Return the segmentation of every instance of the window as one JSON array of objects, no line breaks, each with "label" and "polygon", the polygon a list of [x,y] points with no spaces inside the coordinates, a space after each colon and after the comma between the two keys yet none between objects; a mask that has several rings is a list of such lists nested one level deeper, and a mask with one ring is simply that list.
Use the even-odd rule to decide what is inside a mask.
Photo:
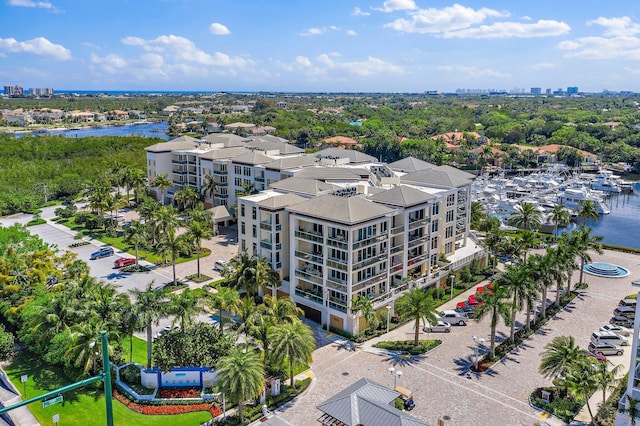
[{"label": "window", "polygon": [[436,219],[435,221],[433,221],[431,227],[431,231],[434,233],[438,233],[439,223]]},{"label": "window", "polygon": [[252,248],[253,248],[252,253],[253,255],[257,255],[257,244],[255,243],[253,243]]},{"label": "window", "polygon": [[234,179],[234,183],[236,187],[240,187],[242,183],[242,179],[239,177],[235,177]]},{"label": "window", "polygon": [[452,252],[452,242],[449,242],[445,244],[445,253],[447,253],[447,254]]},{"label": "window", "polygon": [[453,235],[453,226],[450,226],[446,228],[445,234],[445,238],[451,238]]},{"label": "window", "polygon": [[246,242],[243,238],[241,241],[241,251],[246,252]]},{"label": "window", "polygon": [[237,165],[235,165],[234,168],[234,174],[239,175],[241,175],[242,171],[242,170],[241,166]]},{"label": "window", "polygon": [[245,230],[245,222],[241,222],[241,234],[244,235],[246,231]]},{"label": "window", "polygon": [[254,223],[254,225],[252,225],[252,235],[254,238],[257,237],[257,227]]},{"label": "window", "polygon": [[240,208],[241,216],[241,217],[245,217],[245,205],[243,204],[242,203]]},{"label": "window", "polygon": [[455,194],[451,194],[447,196],[446,205],[448,207],[453,206],[455,203]]},{"label": "window", "polygon": [[438,237],[436,236],[432,238],[431,243],[431,249],[437,249],[438,247]]},{"label": "window", "polygon": [[257,217],[257,209],[254,205],[254,207],[252,207],[252,218],[254,221]]},{"label": "window", "polygon": [[450,210],[446,212],[446,222],[448,223],[453,221],[454,219],[454,211],[452,210]]},{"label": "window", "polygon": [[251,176],[251,168],[249,167],[244,167],[243,170],[243,175],[246,176]]},{"label": "window", "polygon": [[432,210],[432,215],[434,215],[434,216],[439,214],[439,204],[437,203],[433,205]]}]

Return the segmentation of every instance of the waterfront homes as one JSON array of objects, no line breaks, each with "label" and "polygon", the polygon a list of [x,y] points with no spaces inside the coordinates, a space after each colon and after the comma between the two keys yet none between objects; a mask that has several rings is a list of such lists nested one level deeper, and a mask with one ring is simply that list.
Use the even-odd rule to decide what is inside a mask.
[{"label": "waterfront homes", "polygon": [[[426,287],[445,284],[450,272],[487,255],[469,236],[470,188],[473,175],[448,166],[436,166],[414,158],[407,158],[390,164],[380,163],[374,158],[358,151],[330,148],[310,155],[280,138],[270,136],[246,138],[230,134],[218,134],[199,139],[184,137],[147,147],[148,177],[151,183],[159,173],[167,174],[174,186],[165,191],[168,202],[176,191],[188,185],[201,189],[210,176],[218,185],[213,193],[207,195],[206,204],[234,206],[237,218],[239,250],[266,259],[282,279],[279,286],[261,291],[291,296],[307,317],[317,322],[354,334],[366,327],[362,319],[351,310],[351,301],[360,295],[370,298],[376,311],[384,311],[411,286]],[[247,187],[254,188],[254,194],[237,197],[238,193],[245,193]]]}]

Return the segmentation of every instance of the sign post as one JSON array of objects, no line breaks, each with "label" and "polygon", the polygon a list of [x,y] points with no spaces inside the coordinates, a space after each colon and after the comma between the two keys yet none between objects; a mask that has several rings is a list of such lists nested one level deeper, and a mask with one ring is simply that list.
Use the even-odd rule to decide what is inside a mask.
[{"label": "sign post", "polygon": [[59,395],[54,398],[47,400],[43,400],[42,405],[43,408],[49,407],[49,406],[63,402],[63,394]]},{"label": "sign post", "polygon": [[21,377],[21,381],[23,384],[24,397],[26,398],[27,396],[26,387],[26,383],[28,380],[28,375],[22,375]]},{"label": "sign post", "polygon": [[58,426],[56,425],[58,424],[60,420],[60,415],[58,414],[56,414],[52,416],[52,420],[54,424],[54,425]]}]

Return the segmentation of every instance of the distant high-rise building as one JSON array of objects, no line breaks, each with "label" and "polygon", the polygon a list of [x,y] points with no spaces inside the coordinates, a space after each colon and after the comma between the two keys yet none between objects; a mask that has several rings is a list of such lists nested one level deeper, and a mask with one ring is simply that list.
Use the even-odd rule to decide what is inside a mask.
[{"label": "distant high-rise building", "polygon": [[539,87],[532,87],[530,90],[531,94],[536,95],[540,95],[542,93],[542,89]]},{"label": "distant high-rise building", "polygon": [[53,95],[53,88],[30,88],[28,93],[32,96],[49,96]]},{"label": "distant high-rise building", "polygon": [[552,89],[548,88],[545,90],[545,94],[550,95],[552,94]]},{"label": "distant high-rise building", "polygon": [[578,87],[567,87],[567,94],[570,95],[577,94],[578,92]]},{"label": "distant high-rise building", "polygon": [[13,85],[6,85],[8,86],[4,86],[4,94],[7,95],[14,96],[18,96],[23,95],[23,89],[21,86]]}]

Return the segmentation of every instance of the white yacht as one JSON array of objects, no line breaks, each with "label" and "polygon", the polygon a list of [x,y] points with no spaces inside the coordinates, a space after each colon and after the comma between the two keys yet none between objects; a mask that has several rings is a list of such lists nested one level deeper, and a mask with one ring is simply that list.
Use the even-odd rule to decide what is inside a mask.
[{"label": "white yacht", "polygon": [[593,194],[586,188],[567,188],[558,194],[557,199],[557,203],[564,206],[569,209],[579,211],[582,207],[582,203],[588,200],[593,201],[599,214],[609,214],[610,210],[602,200]]}]

